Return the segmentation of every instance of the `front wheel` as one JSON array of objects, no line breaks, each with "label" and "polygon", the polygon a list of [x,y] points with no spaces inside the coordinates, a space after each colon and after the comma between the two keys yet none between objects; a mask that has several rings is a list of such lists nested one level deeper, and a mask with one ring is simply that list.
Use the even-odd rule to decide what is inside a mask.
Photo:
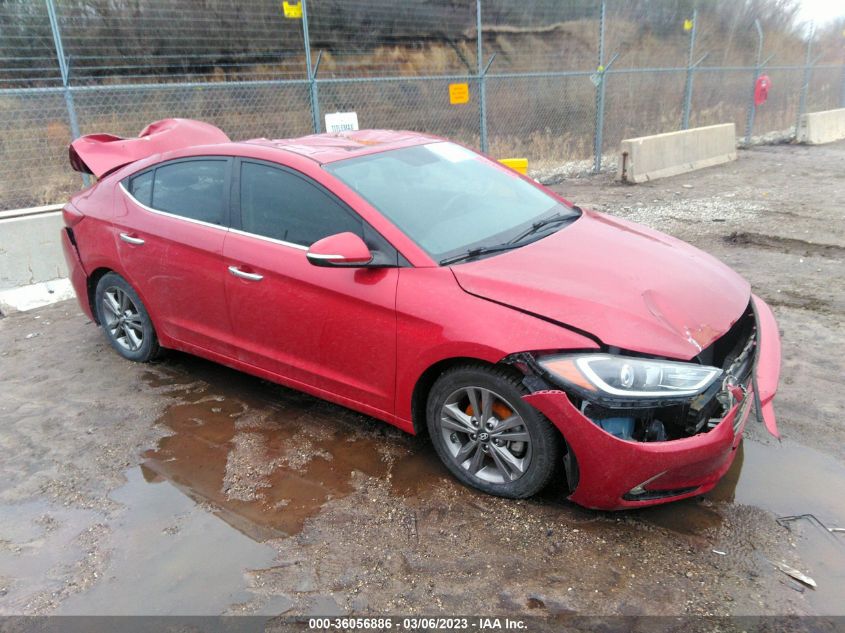
[{"label": "front wheel", "polygon": [[98,319],[112,347],[124,358],[138,362],[148,362],[157,356],[160,349],[154,327],[146,309],[136,292],[124,278],[115,273],[107,273],[98,282],[95,295],[95,303]]},{"label": "front wheel", "polygon": [[546,486],[554,475],[561,458],[561,438],[546,418],[521,398],[527,392],[518,377],[503,369],[474,365],[466,365],[447,370],[434,384],[429,395],[427,409],[427,424],[430,436],[438,455],[453,475],[464,483],[493,495],[514,498],[524,498],[534,495]]}]

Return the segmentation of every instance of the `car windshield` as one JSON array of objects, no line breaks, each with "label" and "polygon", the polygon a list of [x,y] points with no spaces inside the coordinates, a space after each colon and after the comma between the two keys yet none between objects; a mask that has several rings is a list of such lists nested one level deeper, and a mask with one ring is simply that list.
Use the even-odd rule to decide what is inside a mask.
[{"label": "car windshield", "polygon": [[512,247],[538,239],[562,226],[558,219],[574,219],[579,213],[512,173],[499,168],[478,154],[452,143],[437,142],[343,160],[326,165],[326,169],[362,196],[437,261],[456,260],[464,253],[482,254],[483,250],[501,246]]}]

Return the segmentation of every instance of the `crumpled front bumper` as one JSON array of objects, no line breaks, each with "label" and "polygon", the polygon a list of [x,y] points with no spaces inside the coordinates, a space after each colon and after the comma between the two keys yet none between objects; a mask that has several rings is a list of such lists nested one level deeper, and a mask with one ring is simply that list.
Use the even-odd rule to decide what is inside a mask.
[{"label": "crumpled front bumper", "polygon": [[[525,400],[544,414],[562,433],[577,462],[578,480],[569,499],[588,508],[612,510],[648,506],[702,494],[712,489],[731,466],[748,417],[755,411],[773,435],[778,436],[772,401],[776,391],[780,369],[780,340],[776,322],[770,309],[759,297],[753,296],[752,300],[757,319],[758,343],[752,386],[743,399],[732,407],[718,425],[708,432],[686,438],[661,442],[634,442],[622,440],[606,432],[578,411],[563,391],[553,390],[535,392],[525,396]],[[630,494],[637,486],[639,494]]]}]

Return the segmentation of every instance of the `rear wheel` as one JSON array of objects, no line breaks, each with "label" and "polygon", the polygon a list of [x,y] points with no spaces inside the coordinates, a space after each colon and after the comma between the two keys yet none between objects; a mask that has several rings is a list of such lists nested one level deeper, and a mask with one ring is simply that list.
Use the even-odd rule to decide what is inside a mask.
[{"label": "rear wheel", "polygon": [[115,273],[108,273],[99,280],[96,288],[95,301],[98,319],[112,347],[123,357],[138,362],[147,362],[156,357],[160,350],[156,333],[145,307],[135,291],[124,278]]},{"label": "rear wheel", "polygon": [[542,414],[521,399],[526,391],[519,378],[502,369],[475,365],[455,367],[442,375],[434,384],[429,395],[427,410],[427,422],[429,433],[438,455],[452,474],[464,483],[488,493],[503,497],[522,498],[534,495],[547,485],[554,474],[561,458],[561,440],[557,432]]}]

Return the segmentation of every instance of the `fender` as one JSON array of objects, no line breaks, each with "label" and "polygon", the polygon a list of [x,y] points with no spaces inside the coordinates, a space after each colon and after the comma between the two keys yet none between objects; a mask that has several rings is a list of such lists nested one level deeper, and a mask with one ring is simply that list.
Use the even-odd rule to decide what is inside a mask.
[{"label": "fender", "polygon": [[[413,393],[419,379],[427,370],[441,361],[456,358],[471,358],[495,364],[513,353],[529,351],[595,350],[600,348],[595,341],[558,325],[465,292],[458,284],[448,267],[426,268],[401,268],[397,289],[397,364],[395,413],[398,418],[408,421],[412,419]],[[438,297],[438,301],[430,301],[428,297]]]}]

